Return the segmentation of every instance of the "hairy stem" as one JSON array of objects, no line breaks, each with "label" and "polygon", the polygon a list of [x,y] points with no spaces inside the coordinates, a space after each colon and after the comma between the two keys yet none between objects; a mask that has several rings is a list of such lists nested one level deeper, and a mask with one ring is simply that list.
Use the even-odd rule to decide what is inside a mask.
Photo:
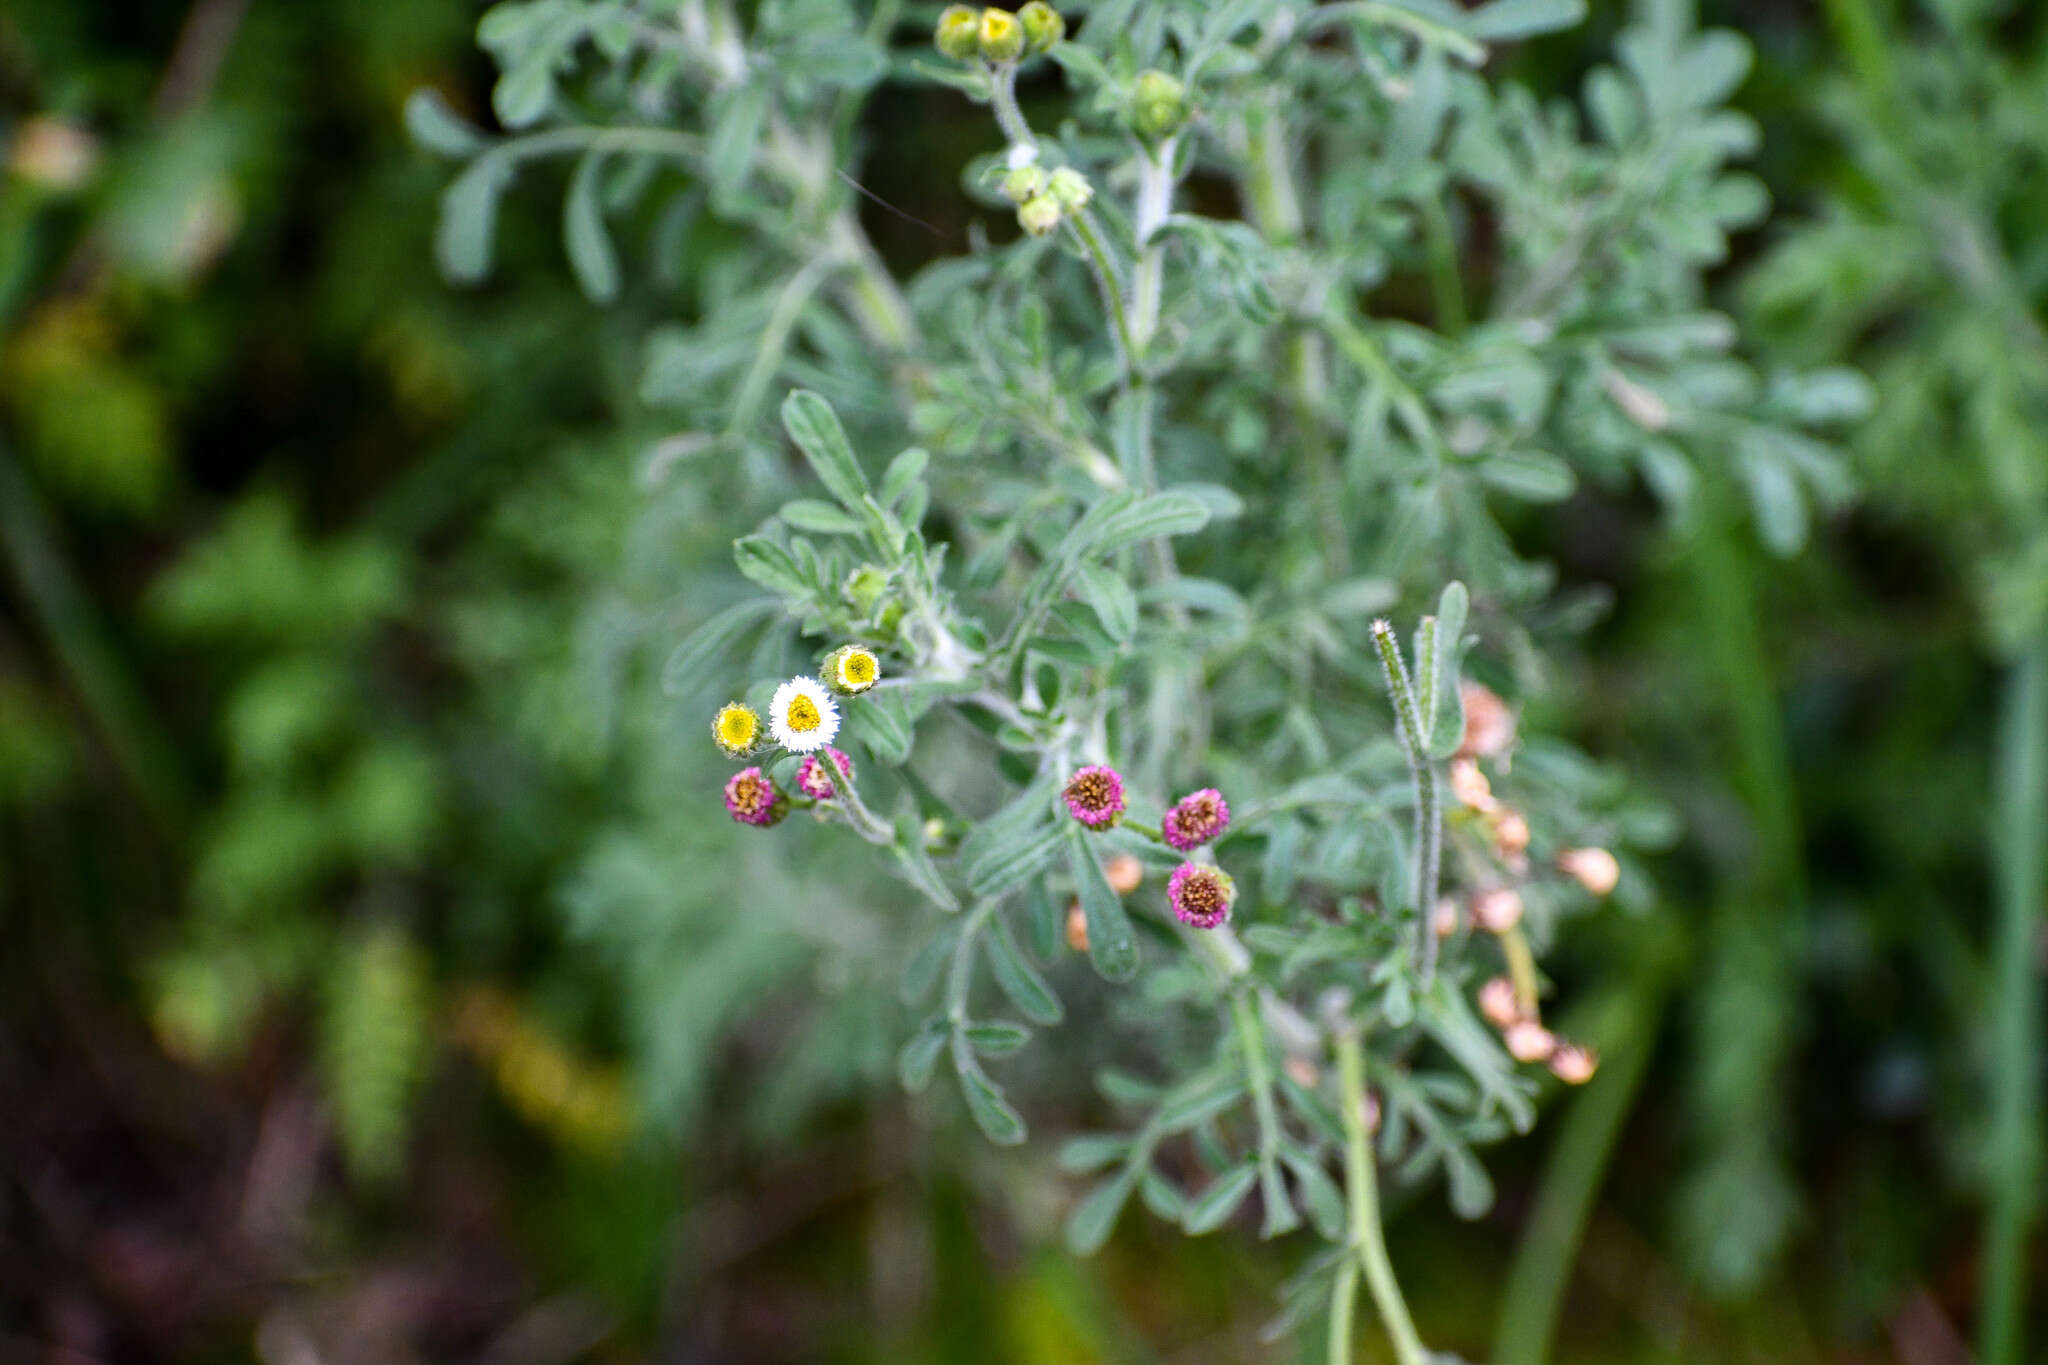
[{"label": "hairy stem", "polygon": [[1115,271],[1105,246],[1088,213],[1084,210],[1065,219],[1086,250],[1097,285],[1112,320],[1120,365],[1127,385],[1133,382],[1137,348]]},{"label": "hairy stem", "polygon": [[1425,987],[1434,977],[1437,942],[1431,921],[1437,894],[1441,839],[1434,768],[1428,752],[1427,736],[1410,679],[1391,625],[1383,620],[1373,623],[1373,637],[1384,668],[1414,787],[1414,868],[1411,888],[1417,910],[1415,959]]},{"label": "hairy stem", "polygon": [[991,71],[991,105],[998,123],[1006,138],[1012,145],[1023,147],[1035,157],[1037,150],[1037,141],[1022,113],[1015,96],[1016,65],[1010,61],[994,66]]},{"label": "hairy stem", "polygon": [[1346,1181],[1350,1215],[1350,1243],[1401,1365],[1427,1365],[1429,1357],[1420,1340],[1392,1270],[1380,1221],[1375,1166],[1369,1137],[1365,1129],[1365,1089],[1361,1037],[1356,1029],[1341,1030],[1336,1037],[1342,1117],[1346,1140]]},{"label": "hairy stem", "polygon": [[1993,1194],[1985,1221],[1986,1284],[1979,1328],[1979,1356],[1985,1365],[2015,1365],[2025,1357],[2026,1241],[2037,1207],[2040,1172],[2040,1088],[2036,1052],[2040,1030],[2040,994],[2034,964],[2043,901],[2048,898],[2048,862],[2044,862],[2043,831],[2048,829],[2048,635],[2037,639],[2009,674],[1998,732],[1994,865],[1998,902],[1995,970],[1990,1158]]},{"label": "hairy stem", "polygon": [[1133,224],[1140,255],[1133,282],[1131,311],[1133,332],[1140,355],[1155,334],[1159,319],[1163,281],[1163,246],[1153,239],[1170,214],[1175,182],[1171,167],[1177,146],[1177,138],[1168,138],[1154,151],[1139,160],[1139,182]]}]

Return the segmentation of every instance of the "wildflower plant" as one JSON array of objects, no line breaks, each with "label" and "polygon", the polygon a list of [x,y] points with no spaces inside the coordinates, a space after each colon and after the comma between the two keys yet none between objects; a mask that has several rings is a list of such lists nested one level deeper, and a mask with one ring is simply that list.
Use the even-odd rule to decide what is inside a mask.
[{"label": "wildflower plant", "polygon": [[[494,138],[422,95],[409,112],[420,140],[468,163],[448,192],[439,248],[457,278],[486,271],[497,199],[519,166],[574,155],[563,221],[570,262],[594,300],[623,288],[609,219],[650,200],[652,255],[750,237],[722,289],[649,338],[640,390],[682,428],[649,455],[650,484],[727,477],[781,505],[733,548],[751,595],[711,615],[673,649],[665,674],[698,739],[720,696],[745,694],[713,719],[733,819],[766,828],[799,809],[876,847],[918,897],[890,922],[910,1017],[896,1070],[914,1092],[946,1066],[972,1119],[994,1143],[1023,1143],[1030,1100],[1000,1083],[1001,1062],[1062,1021],[1073,991],[1104,992],[1132,1063],[1096,1077],[1105,1123],[1059,1149],[1075,1184],[1065,1232],[1075,1252],[1100,1248],[1132,1200],[1198,1236],[1245,1216],[1263,1236],[1313,1235],[1281,1324],[1327,1305],[1331,1358],[1348,1360],[1361,1279],[1404,1365],[1428,1358],[1401,1297],[1377,1209],[1381,1182],[1445,1179],[1453,1208],[1476,1218],[1493,1197],[1477,1148],[1532,1126],[1545,1075],[1588,1081],[1595,1054],[1544,1025],[1540,958],[1572,915],[1648,893],[1634,854],[1666,837],[1664,815],[1559,738],[1519,733],[1508,697],[1540,693],[1599,602],[1516,550],[1516,532],[1581,487],[1645,484],[1680,521],[1702,479],[1739,481],[1769,538],[1790,549],[1810,513],[1847,493],[1831,452],[1801,429],[1842,415],[1820,379],[1761,379],[1736,356],[1729,322],[1704,307],[1701,274],[1763,207],[1756,184],[1728,167],[1755,130],[1721,106],[1747,62],[1739,39],[1694,32],[1683,5],[1651,3],[1574,106],[1488,79],[1490,50],[1577,20],[1573,0],[1143,3],[926,12],[828,3],[761,7],[750,26],[718,0],[655,9],[614,0],[521,0],[492,8],[479,34],[501,63]],[[948,85],[992,116],[988,152],[965,168],[965,193],[1001,217],[899,289],[856,213],[860,108],[886,77]],[[773,391],[800,477],[762,419]],[[1029,118],[1019,83],[1058,106]]]}]

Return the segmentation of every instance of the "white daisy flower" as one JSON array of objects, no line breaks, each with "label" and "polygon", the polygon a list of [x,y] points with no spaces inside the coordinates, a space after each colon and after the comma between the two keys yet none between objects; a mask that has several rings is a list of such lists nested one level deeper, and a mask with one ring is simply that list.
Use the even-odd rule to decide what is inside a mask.
[{"label": "white daisy flower", "polygon": [[797,676],[777,688],[770,705],[770,725],[775,741],[791,752],[806,753],[824,748],[836,735],[841,720],[836,704],[822,683],[808,676]]}]

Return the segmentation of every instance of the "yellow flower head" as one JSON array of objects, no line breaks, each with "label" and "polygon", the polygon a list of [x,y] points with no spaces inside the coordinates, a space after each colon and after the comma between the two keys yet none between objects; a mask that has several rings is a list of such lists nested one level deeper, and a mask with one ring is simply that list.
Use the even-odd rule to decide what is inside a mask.
[{"label": "yellow flower head", "polygon": [[761,730],[760,716],[751,708],[737,701],[726,704],[717,712],[712,726],[715,742],[728,757],[739,758],[752,753],[757,746]]},{"label": "yellow flower head", "polygon": [[841,695],[857,695],[871,689],[881,677],[880,661],[874,652],[861,645],[849,644],[832,652],[825,660],[823,672],[826,685]]}]

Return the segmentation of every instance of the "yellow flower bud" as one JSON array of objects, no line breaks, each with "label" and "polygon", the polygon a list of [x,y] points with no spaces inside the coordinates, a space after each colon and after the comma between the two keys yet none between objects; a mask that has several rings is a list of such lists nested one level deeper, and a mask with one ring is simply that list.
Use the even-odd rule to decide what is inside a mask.
[{"label": "yellow flower bud", "polygon": [[1092,199],[1093,193],[1092,186],[1085,176],[1073,169],[1063,167],[1054,171],[1049,178],[1046,190],[1063,209],[1069,212],[1077,212],[1086,207]]},{"label": "yellow flower bud", "polygon": [[991,7],[983,10],[980,17],[978,40],[980,55],[987,61],[998,63],[1014,61],[1023,54],[1026,42],[1024,30],[1016,15],[1008,11]]},{"label": "yellow flower bud", "polygon": [[1185,87],[1178,79],[1162,71],[1151,69],[1140,73],[1135,82],[1132,109],[1133,127],[1141,137],[1154,140],[1163,138],[1174,132],[1185,121],[1188,112]]},{"label": "yellow flower bud", "polygon": [[1048,192],[1048,178],[1044,170],[1036,165],[1027,165],[1009,171],[1002,182],[1003,193],[1014,203],[1021,205]]},{"label": "yellow flower bud", "polygon": [[1031,0],[1018,11],[1018,18],[1023,28],[1028,51],[1035,54],[1045,52],[1061,40],[1065,32],[1065,20],[1052,6],[1040,0]]},{"label": "yellow flower bud", "polygon": [[943,55],[959,60],[970,60],[979,55],[979,38],[980,16],[971,6],[955,4],[947,7],[940,15],[934,33],[934,45]]}]

